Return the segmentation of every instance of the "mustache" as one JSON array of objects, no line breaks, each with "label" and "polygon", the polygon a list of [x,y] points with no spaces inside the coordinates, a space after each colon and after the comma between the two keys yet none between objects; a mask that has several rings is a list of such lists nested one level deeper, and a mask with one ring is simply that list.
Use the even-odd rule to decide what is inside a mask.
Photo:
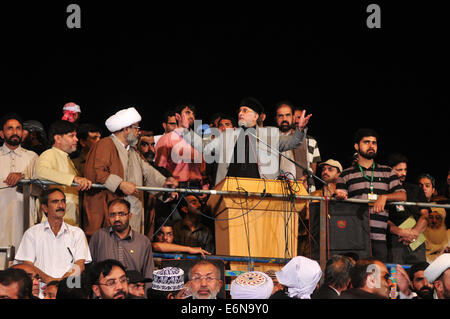
[{"label": "mustache", "polygon": [[57,210],[56,208],[56,212],[63,212],[66,210],[62,208],[58,208]]},{"label": "mustache", "polygon": [[125,297],[125,292],[124,291],[120,291],[113,296],[114,297],[122,296]]}]

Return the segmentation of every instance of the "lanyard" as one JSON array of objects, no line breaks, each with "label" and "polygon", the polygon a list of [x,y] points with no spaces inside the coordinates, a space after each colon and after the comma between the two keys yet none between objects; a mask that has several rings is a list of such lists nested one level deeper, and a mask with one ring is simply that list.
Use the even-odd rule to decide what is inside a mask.
[{"label": "lanyard", "polygon": [[358,164],[360,170],[364,178],[370,181],[370,191],[372,195],[373,193],[374,188],[373,184],[374,172],[375,167],[375,163],[373,163],[372,168],[372,172],[370,180],[369,178],[364,172],[361,166]]}]

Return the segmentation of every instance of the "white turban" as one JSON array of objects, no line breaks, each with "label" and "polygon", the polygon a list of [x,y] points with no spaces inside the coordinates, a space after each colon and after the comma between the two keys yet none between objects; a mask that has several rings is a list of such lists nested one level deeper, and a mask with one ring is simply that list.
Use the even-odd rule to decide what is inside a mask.
[{"label": "white turban", "polygon": [[424,274],[425,278],[429,281],[428,282],[432,283],[438,278],[449,268],[450,268],[450,253],[444,253],[438,257],[425,269]]},{"label": "white turban", "polygon": [[230,292],[233,299],[267,299],[271,296],[273,289],[273,281],[269,276],[264,273],[257,271],[253,271],[242,274],[232,281]]},{"label": "white turban", "polygon": [[322,275],[321,269],[318,263],[315,261],[302,256],[297,256],[290,260],[281,270],[276,272],[276,276],[279,282],[284,286],[288,287],[288,294],[290,298],[310,299],[310,296],[314,291]]},{"label": "white turban", "polygon": [[72,102],[68,102],[70,103],[66,103],[63,108],[63,111],[69,111],[81,113],[81,111],[80,106]]},{"label": "white turban", "polygon": [[105,124],[109,131],[113,133],[119,131],[124,128],[130,126],[135,123],[140,122],[142,118],[134,107],[129,107],[131,108],[120,110],[115,114],[111,116],[106,120]]}]

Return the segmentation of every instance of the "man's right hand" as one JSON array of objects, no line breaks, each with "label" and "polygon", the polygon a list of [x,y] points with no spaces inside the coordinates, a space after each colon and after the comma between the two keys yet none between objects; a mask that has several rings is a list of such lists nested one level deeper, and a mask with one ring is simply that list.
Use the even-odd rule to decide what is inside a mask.
[{"label": "man's right hand", "polygon": [[120,190],[126,195],[132,195],[137,193],[138,191],[135,184],[130,182],[124,181],[123,180],[119,186]]},{"label": "man's right hand", "polygon": [[211,255],[211,253],[205,250],[200,247],[190,247],[189,245],[188,252],[190,254],[201,254],[203,258],[206,258],[205,254],[206,255]]},{"label": "man's right hand", "polygon": [[85,191],[90,189],[92,185],[92,181],[89,180],[83,177],[75,176],[73,181],[78,184],[78,190],[83,191]]},{"label": "man's right hand", "polygon": [[345,200],[346,200],[348,196],[347,192],[341,189],[336,189],[335,193],[336,195],[336,199]]}]

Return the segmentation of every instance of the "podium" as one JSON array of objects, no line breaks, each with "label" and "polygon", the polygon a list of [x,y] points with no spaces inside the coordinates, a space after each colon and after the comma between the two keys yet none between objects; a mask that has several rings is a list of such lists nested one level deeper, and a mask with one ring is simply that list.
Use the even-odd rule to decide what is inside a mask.
[{"label": "podium", "polygon": [[[265,191],[268,195],[264,197],[253,196],[223,195],[211,195],[207,203],[209,208],[216,218],[215,227],[216,255],[274,258],[291,258],[297,255],[298,229],[298,214],[305,206],[306,200],[295,199],[295,205],[288,198],[271,197],[270,194],[287,194],[285,181],[244,178],[227,177],[216,186],[215,190],[238,192],[245,195],[245,191],[262,193]],[[295,195],[309,195],[302,184],[294,184]]]}]

